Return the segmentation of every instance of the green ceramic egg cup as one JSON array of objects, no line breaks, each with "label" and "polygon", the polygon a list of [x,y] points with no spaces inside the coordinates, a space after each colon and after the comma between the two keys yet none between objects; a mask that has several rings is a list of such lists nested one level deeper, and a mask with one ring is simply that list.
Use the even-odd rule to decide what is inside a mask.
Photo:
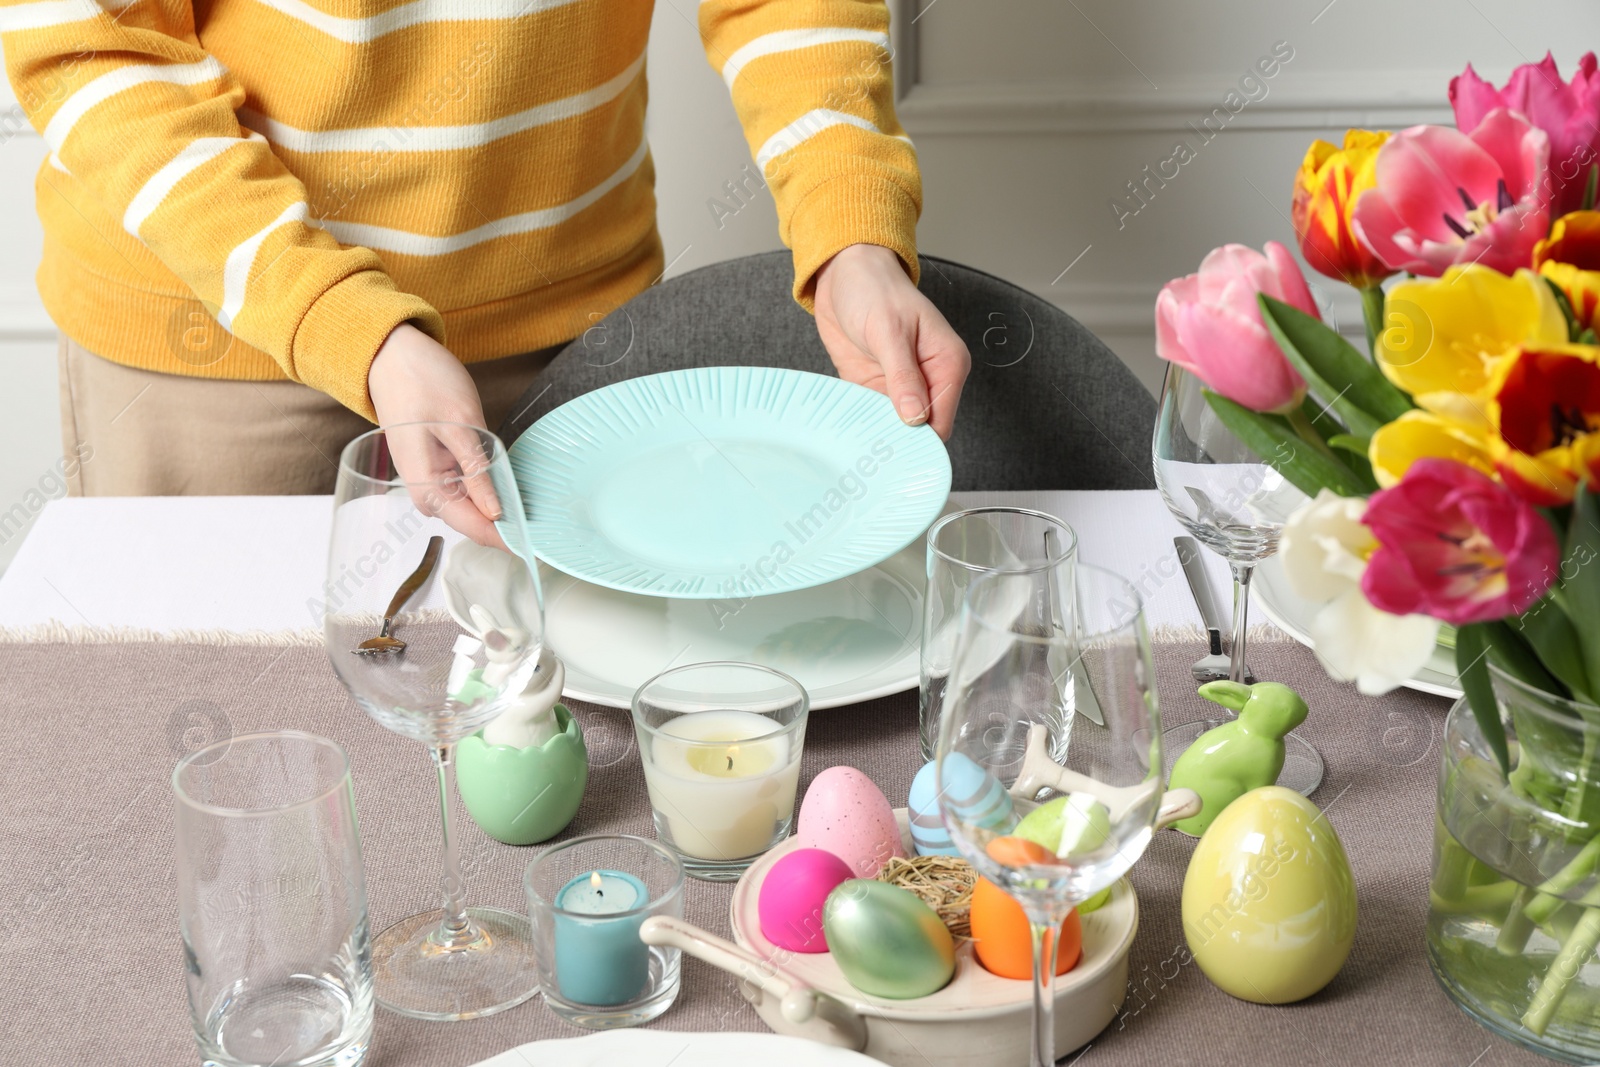
[{"label": "green ceramic egg cup", "polygon": [[457,776],[459,793],[470,815],[487,835],[506,844],[527,845],[543,842],[565,829],[578,810],[588,779],[587,753],[578,721],[564,705],[557,704],[554,709],[561,731],[542,745],[523,748],[488,744],[479,731],[461,741],[457,750]]}]

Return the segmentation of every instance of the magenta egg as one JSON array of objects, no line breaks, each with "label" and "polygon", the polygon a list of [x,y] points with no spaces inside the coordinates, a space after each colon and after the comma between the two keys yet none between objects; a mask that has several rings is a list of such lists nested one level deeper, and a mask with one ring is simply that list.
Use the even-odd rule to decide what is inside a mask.
[{"label": "magenta egg", "polygon": [[777,947],[801,953],[819,953],[829,951],[823,929],[822,905],[834,888],[855,876],[843,859],[821,849],[800,848],[780,858],[767,873],[758,896],[757,905],[760,928],[764,937]]}]

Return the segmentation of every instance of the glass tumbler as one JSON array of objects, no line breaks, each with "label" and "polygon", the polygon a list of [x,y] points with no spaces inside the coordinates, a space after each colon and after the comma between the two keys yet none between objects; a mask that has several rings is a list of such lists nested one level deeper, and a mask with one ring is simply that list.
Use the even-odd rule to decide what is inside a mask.
[{"label": "glass tumbler", "polygon": [[339,744],[305,733],[287,731],[244,735],[212,744],[186,756],[174,769],[178,892],[192,1024],[206,1067],[353,1067],[365,1057],[373,1025],[373,993],[366,894],[348,759]]},{"label": "glass tumbler", "polygon": [[735,881],[752,861],[788,835],[793,818],[809,704],[807,691],[790,676],[757,664],[722,661],[676,667],[654,677],[637,690],[631,704],[658,840],[678,854],[689,875],[708,880]]},{"label": "glass tumbler", "polygon": [[[937,521],[927,533],[927,586],[923,608],[919,702],[920,741],[923,760],[933,760],[939,729],[939,720],[955,649],[960,610],[968,588],[975,577],[993,571],[1069,574],[1077,553],[1077,534],[1067,523],[1047,513],[1011,507],[985,507],[956,512]],[[1054,631],[1061,625],[1059,613],[1041,599],[1032,608],[1039,637]],[[1065,722],[1051,730],[1052,750],[1057,756],[1065,750]],[[1071,597],[1071,590],[1062,590],[1061,595]]]},{"label": "glass tumbler", "polygon": [[683,865],[673,852],[645,839],[628,835],[596,835],[577,838],[549,848],[529,864],[524,879],[545,1001],[556,1014],[577,1025],[597,1030],[640,1025],[661,1016],[674,1003],[680,984],[680,949],[647,945],[640,937],[640,928],[651,916],[683,917]]}]

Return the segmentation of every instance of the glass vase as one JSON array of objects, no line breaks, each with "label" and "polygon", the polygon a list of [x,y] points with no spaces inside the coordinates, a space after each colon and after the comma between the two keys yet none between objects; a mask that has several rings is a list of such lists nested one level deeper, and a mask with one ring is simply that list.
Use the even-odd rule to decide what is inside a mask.
[{"label": "glass vase", "polygon": [[1541,692],[1494,670],[1493,685],[1508,738],[1511,771],[1503,773],[1466,700],[1457,703],[1446,718],[1426,937],[1431,967],[1449,997],[1490,1030],[1549,1057],[1574,1063],[1600,1063],[1600,843],[1600,709]]}]

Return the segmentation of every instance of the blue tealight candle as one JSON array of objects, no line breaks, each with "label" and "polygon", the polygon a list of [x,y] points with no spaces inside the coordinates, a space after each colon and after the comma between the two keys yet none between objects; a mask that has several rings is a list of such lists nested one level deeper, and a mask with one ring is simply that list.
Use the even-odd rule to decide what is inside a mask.
[{"label": "blue tealight candle", "polygon": [[629,1003],[643,992],[648,982],[649,949],[639,936],[650,895],[641,879],[615,870],[599,870],[573,878],[556,894],[554,922],[555,968],[561,997],[581,1005],[612,1006]]}]

